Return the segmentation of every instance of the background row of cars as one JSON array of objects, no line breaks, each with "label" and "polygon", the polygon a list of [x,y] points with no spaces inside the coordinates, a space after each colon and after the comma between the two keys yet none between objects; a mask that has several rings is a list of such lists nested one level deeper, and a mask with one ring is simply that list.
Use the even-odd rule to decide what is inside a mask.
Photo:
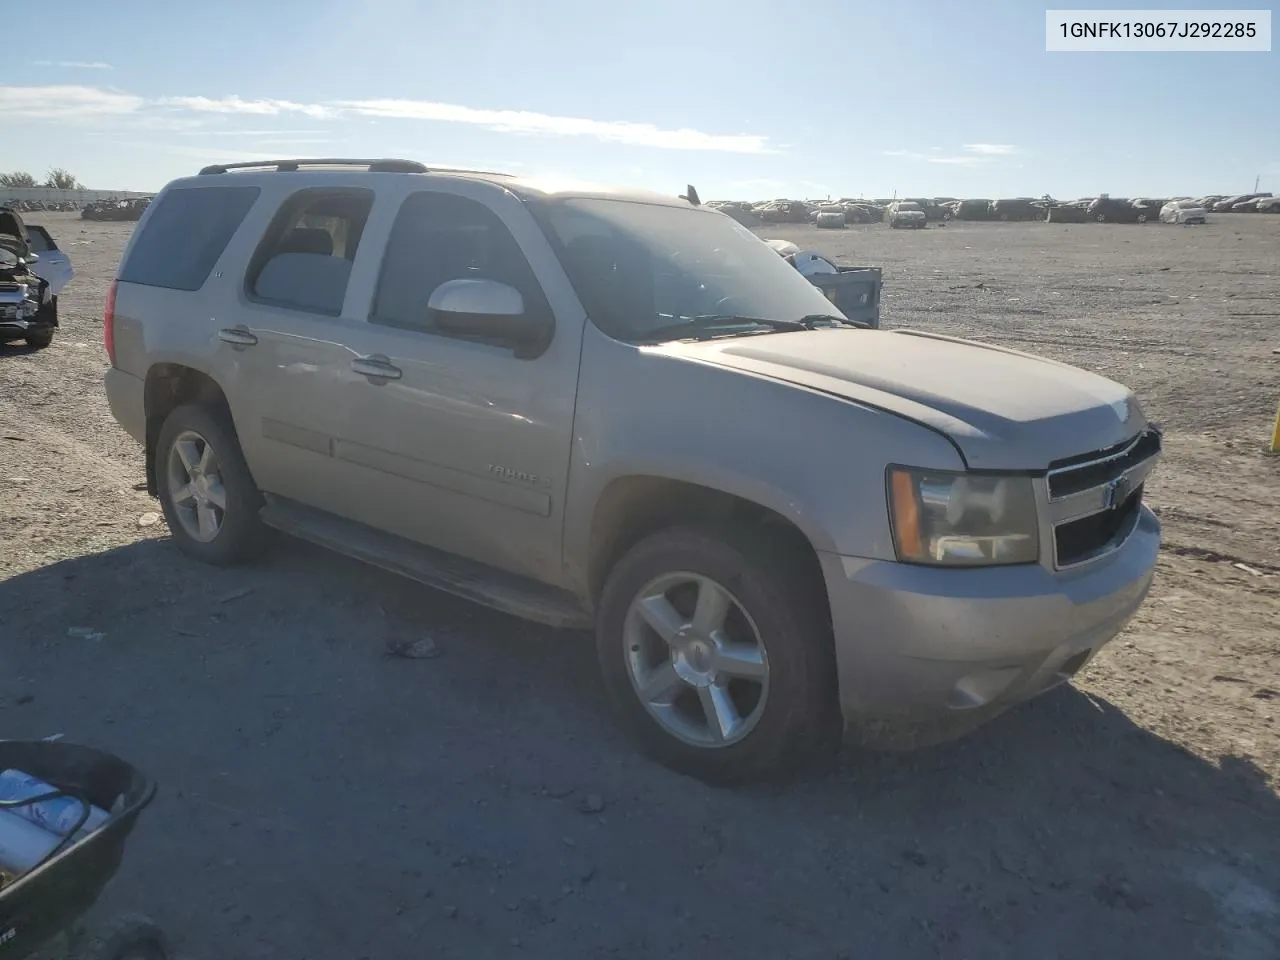
[{"label": "background row of cars", "polygon": [[809,201],[782,199],[755,202],[735,201],[712,201],[707,203],[747,226],[769,223],[811,223],[824,228],[836,228],[854,224],[886,222],[892,227],[924,227],[927,223],[950,220],[993,221],[1020,221],[1144,223],[1158,221],[1173,223],[1204,223],[1208,212],[1235,212],[1280,213],[1280,198],[1267,193],[1164,198],[1116,198],[1106,194],[1061,202],[1048,196],[997,199],[936,197],[868,200],[845,198],[839,200]]},{"label": "background row of cars", "polygon": [[81,212],[81,218],[86,220],[123,222],[138,221],[151,202],[152,197],[137,197],[117,200],[107,200],[92,202],[84,206]]}]

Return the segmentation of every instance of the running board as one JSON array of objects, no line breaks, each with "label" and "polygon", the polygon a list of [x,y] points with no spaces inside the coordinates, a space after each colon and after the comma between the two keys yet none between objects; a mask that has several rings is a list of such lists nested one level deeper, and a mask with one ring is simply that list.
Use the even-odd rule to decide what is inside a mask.
[{"label": "running board", "polygon": [[594,625],[591,616],[570,593],[515,574],[447,553],[281,497],[269,495],[260,515],[264,523],[276,530],[460,597],[529,620],[559,628],[589,629]]}]

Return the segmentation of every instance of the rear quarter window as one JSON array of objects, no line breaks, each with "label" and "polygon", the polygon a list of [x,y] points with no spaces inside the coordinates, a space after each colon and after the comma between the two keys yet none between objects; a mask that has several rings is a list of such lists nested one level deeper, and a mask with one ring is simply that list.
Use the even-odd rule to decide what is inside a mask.
[{"label": "rear quarter window", "polygon": [[123,282],[195,292],[203,285],[217,260],[261,192],[256,186],[184,187],[171,190],[155,203],[129,256],[121,268],[119,279]]}]

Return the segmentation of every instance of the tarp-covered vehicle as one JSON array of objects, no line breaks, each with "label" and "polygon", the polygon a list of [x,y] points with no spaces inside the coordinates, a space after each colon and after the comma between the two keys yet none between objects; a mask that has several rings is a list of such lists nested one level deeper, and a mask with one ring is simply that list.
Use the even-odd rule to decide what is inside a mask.
[{"label": "tarp-covered vehicle", "polygon": [[1030,221],[1044,219],[1044,210],[1032,200],[1024,198],[1006,198],[993,201],[990,205],[989,210],[991,218],[1002,221]]},{"label": "tarp-covered vehicle", "polygon": [[1088,219],[1098,222],[1123,223],[1138,223],[1143,211],[1136,207],[1130,199],[1101,196],[1092,201],[1088,208]]},{"label": "tarp-covered vehicle", "polygon": [[1160,222],[1180,224],[1205,224],[1207,220],[1205,208],[1195,200],[1178,200],[1166,203],[1161,209],[1159,216]]},{"label": "tarp-covered vehicle", "polygon": [[953,215],[953,219],[960,220],[987,220],[991,219],[990,210],[991,200],[983,198],[969,198],[961,201],[957,206]]}]

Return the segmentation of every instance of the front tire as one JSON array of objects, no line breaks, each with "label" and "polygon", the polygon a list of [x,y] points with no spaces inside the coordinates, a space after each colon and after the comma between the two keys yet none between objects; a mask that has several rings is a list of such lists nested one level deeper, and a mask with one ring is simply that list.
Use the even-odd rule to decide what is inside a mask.
[{"label": "front tire", "polygon": [[245,462],[229,415],[224,410],[196,405],[181,405],[170,413],[160,430],[154,458],[157,488],[161,506],[174,541],[183,552],[201,562],[225,567],[245,562],[259,555],[266,544],[266,529],[258,516],[263,500]]},{"label": "front tire", "polygon": [[26,343],[33,349],[44,349],[51,345],[54,335],[54,330],[50,327],[37,332],[28,332],[25,338]]},{"label": "front tire", "polygon": [[604,587],[599,608],[597,646],[603,676],[619,718],[646,754],[668,767],[711,783],[722,784],[771,778],[821,757],[838,745],[840,729],[832,642],[825,595],[809,566],[780,545],[738,532],[676,527],[653,534],[634,546],[613,568]]}]

